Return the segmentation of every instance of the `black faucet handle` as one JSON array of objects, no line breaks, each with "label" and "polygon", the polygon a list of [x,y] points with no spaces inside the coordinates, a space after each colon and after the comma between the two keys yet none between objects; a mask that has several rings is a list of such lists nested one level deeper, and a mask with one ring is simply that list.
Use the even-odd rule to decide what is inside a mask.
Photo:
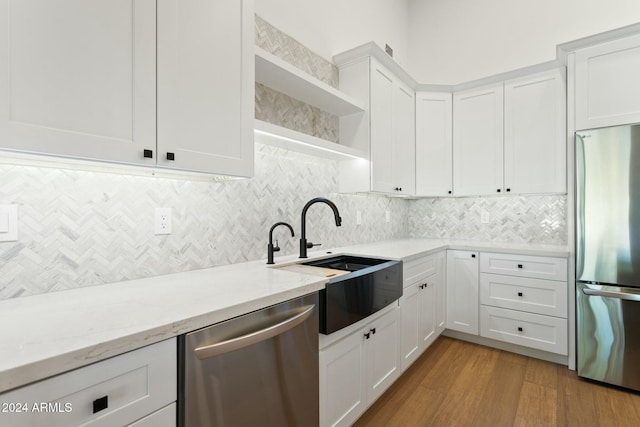
[{"label": "black faucet handle", "polygon": [[277,252],[281,250],[281,247],[280,249],[278,241],[276,238],[275,245],[273,248],[273,252]]},{"label": "black faucet handle", "polygon": [[307,242],[306,246],[308,250],[309,249],[310,249],[315,246],[320,246],[321,244],[322,243],[317,243],[315,244],[311,242]]}]

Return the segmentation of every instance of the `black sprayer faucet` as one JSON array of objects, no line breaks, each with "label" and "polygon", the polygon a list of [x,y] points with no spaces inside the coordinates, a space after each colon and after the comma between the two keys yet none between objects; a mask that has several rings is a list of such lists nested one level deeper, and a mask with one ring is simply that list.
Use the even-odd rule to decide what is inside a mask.
[{"label": "black sprayer faucet", "polygon": [[288,223],[282,222],[276,222],[271,228],[269,232],[268,256],[267,264],[274,264],[274,252],[280,251],[277,240],[274,248],[273,241],[273,232],[275,228],[281,225],[288,227],[291,232],[291,236],[293,237],[295,236],[293,228]]},{"label": "black sprayer faucet", "polygon": [[327,204],[333,211],[335,219],[336,226],[341,226],[341,218],[339,214],[338,210],[334,203],[329,200],[325,198],[315,198],[307,202],[302,211],[301,218],[301,227],[300,250],[300,254],[299,258],[307,258],[307,249],[320,244],[307,243],[306,236],[306,213],[310,206],[316,203],[321,202]]}]

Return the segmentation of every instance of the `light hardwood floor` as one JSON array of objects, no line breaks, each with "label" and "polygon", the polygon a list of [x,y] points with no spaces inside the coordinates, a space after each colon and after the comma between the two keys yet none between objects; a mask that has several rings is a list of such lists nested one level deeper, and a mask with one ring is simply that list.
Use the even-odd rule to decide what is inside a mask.
[{"label": "light hardwood floor", "polygon": [[400,426],[404,427],[421,426],[574,426],[578,427],[599,426],[640,426],[640,394],[629,392],[580,379],[564,366],[441,336],[357,422],[354,426]]}]

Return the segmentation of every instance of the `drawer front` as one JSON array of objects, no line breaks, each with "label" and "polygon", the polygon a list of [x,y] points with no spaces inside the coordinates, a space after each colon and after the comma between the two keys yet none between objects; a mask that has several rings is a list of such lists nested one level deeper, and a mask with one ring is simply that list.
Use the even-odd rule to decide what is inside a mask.
[{"label": "drawer front", "polygon": [[176,405],[177,404],[173,403],[165,407],[129,425],[128,427],[176,427]]},{"label": "drawer front", "polygon": [[420,279],[431,275],[437,273],[437,254],[433,254],[403,263],[403,280],[405,288],[413,284]]},{"label": "drawer front", "polygon": [[551,280],[563,281],[567,281],[567,259],[563,258],[544,257],[520,255],[485,253],[481,253],[480,258],[480,271],[484,273],[500,274]]},{"label": "drawer front", "polygon": [[480,273],[480,300],[481,304],[551,316],[567,318],[567,282],[536,279],[522,277]]},{"label": "drawer front", "polygon": [[127,425],[167,405],[176,400],[177,378],[176,340],[172,339],[155,344],[81,368],[11,391],[0,396],[0,403],[26,404],[26,411],[1,414],[3,424],[17,427],[24,426],[70,427],[75,426],[110,426]]},{"label": "drawer front", "polygon": [[481,305],[480,310],[480,335],[484,337],[563,355],[568,355],[568,339],[567,320],[565,319],[493,307]]}]

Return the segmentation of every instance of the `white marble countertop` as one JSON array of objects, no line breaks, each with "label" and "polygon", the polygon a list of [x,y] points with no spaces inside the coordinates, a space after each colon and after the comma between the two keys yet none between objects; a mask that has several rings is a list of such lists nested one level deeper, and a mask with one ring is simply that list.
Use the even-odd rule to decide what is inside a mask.
[{"label": "white marble countertop", "polygon": [[[8,390],[160,341],[252,311],[323,289],[326,278],[270,268],[261,260],[252,262],[198,270],[66,291],[0,301],[0,392]],[[568,247],[519,244],[432,240],[426,239],[402,239],[310,252],[310,258],[343,253],[408,261],[412,259],[445,249],[462,249],[561,257],[569,256]],[[299,261],[295,255],[276,259],[279,266]]]}]

